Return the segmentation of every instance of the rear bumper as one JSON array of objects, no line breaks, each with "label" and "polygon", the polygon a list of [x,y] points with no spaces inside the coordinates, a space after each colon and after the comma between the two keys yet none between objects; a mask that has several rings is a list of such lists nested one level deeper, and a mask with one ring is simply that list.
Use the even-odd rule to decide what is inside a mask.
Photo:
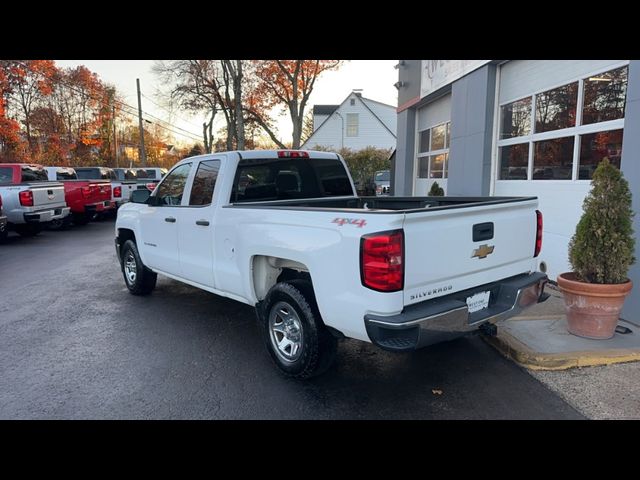
[{"label": "rear bumper", "polygon": [[[406,307],[400,314],[391,316],[365,315],[364,319],[367,333],[373,343],[387,350],[396,351],[408,351],[455,338],[478,329],[482,325],[489,322],[493,323],[516,315],[529,306],[546,301],[550,295],[544,293],[544,287],[548,280],[545,274],[538,272],[529,274],[524,274],[431,300]],[[490,291],[489,307],[470,314],[465,298],[484,291]]]},{"label": "rear bumper", "polygon": [[25,223],[45,223],[50,221],[64,218],[69,215],[70,211],[70,207],[62,207],[58,208],[55,208],[32,212],[24,214],[24,219]]},{"label": "rear bumper", "polygon": [[89,214],[100,213],[111,210],[116,208],[115,202],[109,201],[105,201],[89,205],[85,205],[85,212]]}]

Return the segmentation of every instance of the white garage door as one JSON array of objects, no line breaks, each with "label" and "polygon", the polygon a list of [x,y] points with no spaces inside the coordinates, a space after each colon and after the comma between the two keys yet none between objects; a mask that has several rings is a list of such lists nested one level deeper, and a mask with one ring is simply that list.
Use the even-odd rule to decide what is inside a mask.
[{"label": "white garage door", "polygon": [[500,67],[497,140],[494,154],[495,196],[538,196],[544,220],[543,248],[539,257],[546,265],[550,278],[554,280],[558,274],[571,269],[568,262],[568,244],[582,213],[582,203],[590,188],[590,179],[595,168],[601,159],[606,157],[619,167],[620,163],[624,122],[628,62],[624,61],[510,61]]}]

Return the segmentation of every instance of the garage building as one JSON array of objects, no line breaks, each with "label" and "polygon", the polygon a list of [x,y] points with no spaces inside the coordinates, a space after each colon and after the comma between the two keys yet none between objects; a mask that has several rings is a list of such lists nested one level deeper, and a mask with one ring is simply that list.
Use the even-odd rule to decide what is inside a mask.
[{"label": "garage building", "polygon": [[[584,197],[589,192],[591,175],[600,160],[606,157],[623,171],[633,192],[636,237],[640,227],[640,61],[609,60],[401,60],[399,64],[397,142],[393,187],[395,195],[426,195],[435,180],[444,188],[447,195],[537,196],[544,216],[544,243],[539,259],[541,268],[553,279],[560,273],[570,270],[567,253],[569,241],[581,216]],[[629,274],[636,286],[625,304],[624,317],[630,321],[640,320],[640,265],[635,264]],[[636,246],[636,257],[640,260],[640,240]]]}]

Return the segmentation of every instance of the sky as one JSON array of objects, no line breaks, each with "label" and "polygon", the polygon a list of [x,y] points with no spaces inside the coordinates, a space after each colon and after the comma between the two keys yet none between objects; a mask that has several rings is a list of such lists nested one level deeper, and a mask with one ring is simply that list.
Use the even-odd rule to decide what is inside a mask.
[{"label": "sky", "polygon": [[[99,76],[103,81],[115,85],[127,104],[137,107],[136,86],[136,78],[140,78],[142,97],[142,110],[191,133],[200,138],[202,134],[203,117],[190,115],[186,112],[176,112],[173,116],[166,110],[154,104],[150,99],[157,103],[163,104],[157,96],[159,81],[152,72],[153,60],[56,60],[56,64],[61,67],[72,67],[84,65]],[[316,104],[340,104],[353,89],[362,89],[363,96],[384,103],[397,106],[397,90],[393,85],[397,80],[398,73],[394,66],[398,60],[353,60],[345,62],[339,70],[325,73],[318,79],[310,98],[308,112]],[[291,142],[291,123],[288,115],[277,116],[277,126],[280,139],[285,143]],[[173,134],[176,139],[192,144],[192,137]],[[222,118],[216,118],[220,121],[219,128],[224,125]]]}]

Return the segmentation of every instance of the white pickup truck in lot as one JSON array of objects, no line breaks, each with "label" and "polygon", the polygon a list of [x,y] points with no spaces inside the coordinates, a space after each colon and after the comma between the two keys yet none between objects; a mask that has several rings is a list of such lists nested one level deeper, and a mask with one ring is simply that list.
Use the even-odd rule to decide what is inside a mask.
[{"label": "white pickup truck in lot", "polygon": [[546,275],[535,270],[542,239],[542,218],[535,197],[357,197],[350,174],[342,158],[335,153],[285,150],[217,153],[188,158],[175,165],[152,193],[141,189],[132,193],[132,201],[119,210],[115,230],[116,249],[127,288],[134,295],[148,294],[154,289],[158,273],[188,284],[256,307],[267,349],[278,367],[289,376],[304,378],[319,374],[331,365],[339,338],[347,337],[373,343],[387,350],[405,351],[448,340],[516,314],[528,306],[545,300]]}]

